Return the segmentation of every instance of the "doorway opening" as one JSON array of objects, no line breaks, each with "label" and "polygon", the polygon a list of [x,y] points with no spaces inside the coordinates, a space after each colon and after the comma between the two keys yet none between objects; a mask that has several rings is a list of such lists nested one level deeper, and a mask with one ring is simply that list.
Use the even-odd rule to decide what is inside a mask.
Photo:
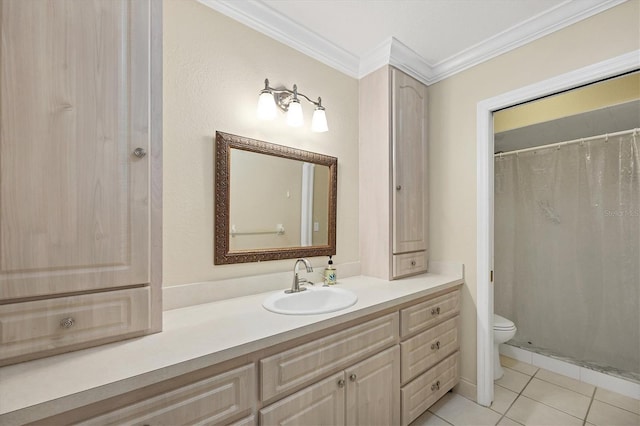
[{"label": "doorway opening", "polygon": [[494,297],[493,278],[494,258],[494,130],[493,115],[496,111],[526,102],[636,70],[640,68],[640,51],[635,51],[624,55],[574,71],[479,102],[477,106],[477,134],[478,139],[477,172],[477,317],[477,399],[480,404],[489,406],[493,399],[493,329]]}]

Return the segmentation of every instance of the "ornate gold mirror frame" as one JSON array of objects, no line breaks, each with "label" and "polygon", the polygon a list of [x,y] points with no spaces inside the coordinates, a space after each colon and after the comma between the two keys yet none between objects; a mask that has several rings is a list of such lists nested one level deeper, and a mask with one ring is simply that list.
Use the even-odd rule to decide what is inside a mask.
[{"label": "ornate gold mirror frame", "polygon": [[[337,182],[337,158],[221,132],[216,132],[215,169],[215,176],[214,265],[223,264],[242,263],[305,257],[336,255],[336,216]],[[231,200],[231,149],[235,149],[325,166],[329,169],[327,245],[263,248],[230,251],[231,226],[230,222]]]}]

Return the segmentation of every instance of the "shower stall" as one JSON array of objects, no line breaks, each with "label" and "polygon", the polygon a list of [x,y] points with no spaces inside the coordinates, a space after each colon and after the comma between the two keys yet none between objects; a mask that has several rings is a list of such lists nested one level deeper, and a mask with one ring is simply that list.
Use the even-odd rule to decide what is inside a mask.
[{"label": "shower stall", "polygon": [[494,292],[495,312],[514,321],[518,332],[509,344],[640,383],[640,133],[635,129],[628,131],[495,155],[495,249],[494,253],[495,283]]}]

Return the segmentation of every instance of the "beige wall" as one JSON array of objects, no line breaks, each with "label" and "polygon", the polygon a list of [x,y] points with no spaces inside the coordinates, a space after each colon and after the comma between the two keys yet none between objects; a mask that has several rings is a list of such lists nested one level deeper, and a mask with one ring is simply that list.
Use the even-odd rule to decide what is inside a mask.
[{"label": "beige wall", "polygon": [[640,49],[639,25],[640,1],[633,0],[564,29],[435,84],[430,87],[430,220],[432,260],[460,260],[465,263],[466,285],[464,290],[462,319],[462,377],[472,383],[476,382],[476,141],[476,106],[479,101],[635,50]]},{"label": "beige wall", "polygon": [[600,109],[640,99],[640,72],[631,74],[593,84],[566,92],[502,110],[494,114],[494,133],[498,133],[562,118]]},{"label": "beige wall", "polygon": [[[274,261],[236,265],[213,266],[214,162],[214,135],[217,130],[338,157],[337,263],[358,261],[358,125],[357,120],[358,84],[356,80],[320,63],[194,1],[186,0],[165,0],[163,34],[164,110],[163,281],[166,286],[291,270],[294,261]],[[284,115],[279,115],[274,122],[259,122],[256,118],[257,99],[265,78],[269,78],[273,87],[297,84],[301,92],[313,97],[321,96],[327,111],[330,132],[318,134],[310,132],[311,104],[303,103],[306,123],[301,129],[286,126]],[[310,259],[320,272],[327,259]]]}]

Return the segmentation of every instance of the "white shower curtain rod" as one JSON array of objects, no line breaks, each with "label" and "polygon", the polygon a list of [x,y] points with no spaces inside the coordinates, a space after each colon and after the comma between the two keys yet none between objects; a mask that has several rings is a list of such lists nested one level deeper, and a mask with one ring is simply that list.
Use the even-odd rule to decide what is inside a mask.
[{"label": "white shower curtain rod", "polygon": [[568,141],[560,142],[550,144],[537,146],[529,148],[504,152],[494,154],[494,157],[501,157],[521,153],[539,150],[547,148],[558,147],[584,142],[597,139],[605,138],[605,140],[611,137],[620,136],[628,134],[635,134],[640,132],[640,128],[636,128],[628,130],[613,133],[609,133],[590,137],[577,139]]}]

